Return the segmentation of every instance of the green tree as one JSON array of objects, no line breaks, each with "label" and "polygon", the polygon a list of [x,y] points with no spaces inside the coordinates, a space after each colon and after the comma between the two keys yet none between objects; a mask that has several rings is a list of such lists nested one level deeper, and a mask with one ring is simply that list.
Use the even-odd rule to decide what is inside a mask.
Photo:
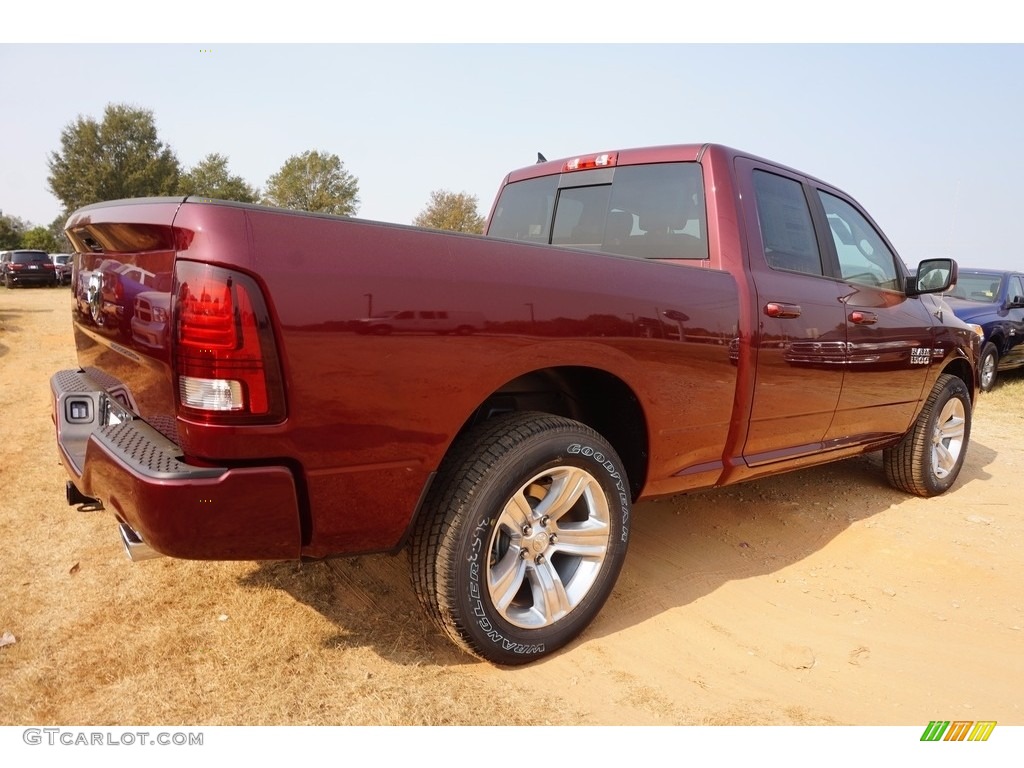
[{"label": "green tree", "polygon": [[64,128],[61,134],[61,149],[50,154],[48,183],[51,190],[69,211],[104,200],[175,194],[180,174],[180,164],[172,149],[158,138],[152,111],[127,105],[108,104],[101,123],[92,118],[80,116]]},{"label": "green tree", "polygon": [[485,220],[477,211],[478,197],[464,193],[455,193],[445,190],[432,191],[430,201],[426,208],[414,219],[413,224],[417,226],[453,231],[480,234],[484,231]]},{"label": "green tree", "polygon": [[69,217],[68,213],[61,213],[50,224],[48,229],[56,241],[56,248],[51,252],[64,253],[70,253],[74,250],[73,246],[64,231],[64,227]]},{"label": "green tree", "polygon": [[347,171],[338,155],[318,152],[314,150],[290,157],[277,172],[268,179],[263,197],[264,203],[285,208],[342,215],[355,215],[359,205],[357,178]]},{"label": "green tree", "polygon": [[60,252],[60,244],[57,239],[47,227],[37,226],[25,232],[21,239],[21,247],[26,249],[41,250],[51,253],[55,253]]},{"label": "green tree", "polygon": [[0,249],[13,249],[21,247],[21,239],[25,232],[28,228],[25,222],[18,217],[6,215],[0,211]]},{"label": "green tree", "polygon": [[254,189],[240,176],[230,174],[228,170],[228,157],[217,153],[210,153],[180,178],[178,192],[184,195],[198,195],[211,198],[252,203],[258,202],[258,192]]}]

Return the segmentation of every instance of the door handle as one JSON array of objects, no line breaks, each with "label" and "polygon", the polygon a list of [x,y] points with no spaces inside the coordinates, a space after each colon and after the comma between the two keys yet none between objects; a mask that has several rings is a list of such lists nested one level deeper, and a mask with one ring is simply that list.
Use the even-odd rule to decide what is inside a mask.
[{"label": "door handle", "polygon": [[764,313],[768,316],[774,318],[795,318],[801,315],[801,307],[798,305],[779,302],[768,302],[764,308]]},{"label": "door handle", "polygon": [[871,312],[860,310],[853,310],[849,317],[850,321],[855,324],[870,325],[877,323],[877,316]]}]

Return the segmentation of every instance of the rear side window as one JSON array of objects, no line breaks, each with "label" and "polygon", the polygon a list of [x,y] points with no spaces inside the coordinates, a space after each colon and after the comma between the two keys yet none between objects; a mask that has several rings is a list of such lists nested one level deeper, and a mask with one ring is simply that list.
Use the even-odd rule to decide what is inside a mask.
[{"label": "rear side window", "polygon": [[753,173],[757,213],[766,262],[774,269],[799,272],[812,275],[823,275],[823,268],[809,207],[801,184],[795,180],[759,170]]},{"label": "rear side window", "polygon": [[618,166],[612,174],[569,173],[510,184],[502,192],[488,235],[645,258],[708,259],[707,226],[701,167],[697,162]]},{"label": "rear side window", "polygon": [[1022,297],[1024,297],[1024,283],[1019,276],[1013,276],[1010,281],[1008,296],[1011,302],[1019,302]]}]

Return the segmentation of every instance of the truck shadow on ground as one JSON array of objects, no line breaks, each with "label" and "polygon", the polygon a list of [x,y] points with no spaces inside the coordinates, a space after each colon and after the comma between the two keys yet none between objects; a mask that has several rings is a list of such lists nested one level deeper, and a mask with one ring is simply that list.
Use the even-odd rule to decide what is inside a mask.
[{"label": "truck shadow on ground", "polygon": [[[777,572],[817,552],[856,523],[914,499],[888,486],[878,453],[751,482],[640,504],[636,507],[630,548],[622,574],[610,599],[581,639],[592,641],[639,624],[667,610],[685,606],[729,582]],[[240,581],[243,587],[281,589],[323,615],[338,631],[324,642],[325,649],[370,647],[386,661],[403,665],[435,664],[444,666],[481,663],[458,650],[421,610],[410,581],[408,559],[404,552],[396,556],[376,555],[307,563],[264,563]],[[974,440],[953,493],[972,493],[964,485],[991,477],[984,469],[994,461],[995,451]],[[571,652],[575,643],[558,653]]]}]

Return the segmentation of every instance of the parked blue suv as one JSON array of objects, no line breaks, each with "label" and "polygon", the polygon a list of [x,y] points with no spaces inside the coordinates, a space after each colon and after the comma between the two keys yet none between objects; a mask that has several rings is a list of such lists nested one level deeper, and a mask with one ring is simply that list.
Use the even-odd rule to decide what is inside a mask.
[{"label": "parked blue suv", "polygon": [[1024,366],[1024,273],[1009,271],[960,268],[957,284],[944,297],[958,318],[969,323],[980,325],[984,331],[980,366],[982,391],[990,391],[995,384],[997,372]]}]

